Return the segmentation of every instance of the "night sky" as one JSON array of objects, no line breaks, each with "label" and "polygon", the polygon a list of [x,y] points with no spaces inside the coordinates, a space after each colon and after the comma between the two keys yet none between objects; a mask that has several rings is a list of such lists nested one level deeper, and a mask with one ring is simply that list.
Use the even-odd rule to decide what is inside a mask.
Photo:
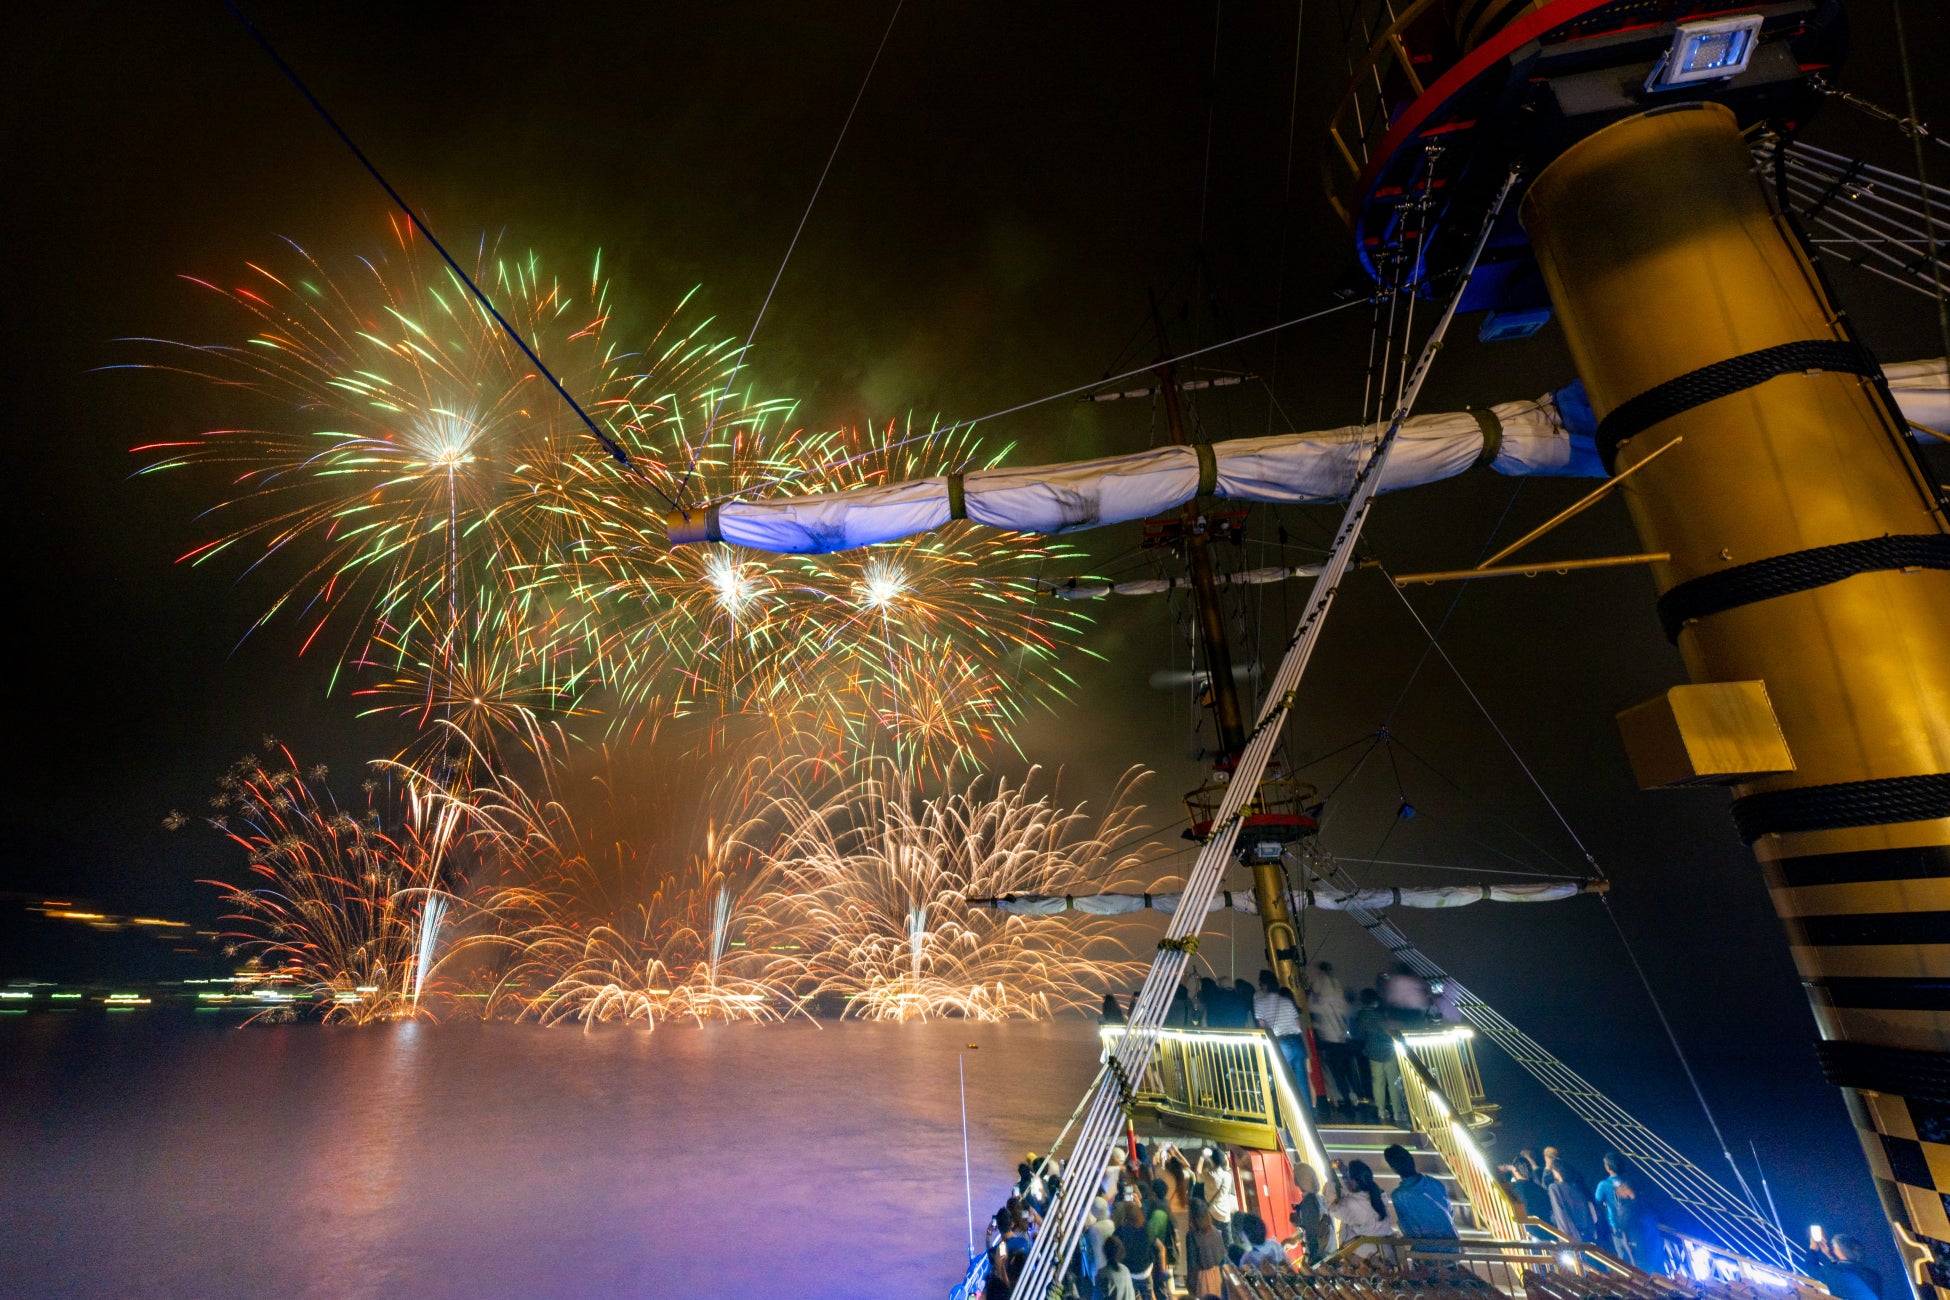
[{"label": "night sky", "polygon": [[[325,690],[327,663],[299,657],[290,623],[244,637],[272,592],[226,568],[177,566],[218,486],[209,478],[131,479],[133,445],[205,429],[218,417],[208,389],[107,366],[134,359],[123,337],[233,338],[239,325],[179,275],[229,280],[288,235],[328,261],[387,246],[385,198],[218,3],[73,4],[15,12],[0,67],[10,185],[3,207],[11,441],[6,525],[13,594],[2,890],[67,892],[172,915],[214,916],[205,877],[233,868],[214,836],[164,834],[166,812],[198,809],[223,767],[271,733],[345,775],[398,743]],[[1319,129],[1345,67],[1333,3],[1307,4],[1291,152],[1295,6],[1233,2],[1213,5],[932,6],[917,0],[902,13],[747,363],[763,392],[799,396],[806,426],[996,411],[1150,358],[1149,294],[1165,304],[1174,345],[1212,342],[1329,305],[1353,258],[1319,191]],[[653,324],[691,287],[728,336],[748,330],[888,18],[887,5],[256,5],[249,10],[370,154],[452,245],[496,238],[578,267],[599,247],[627,315]],[[1610,717],[1684,677],[1658,628],[1644,571],[1473,584],[1454,608],[1443,642],[1616,886],[1614,904],[1740,1154],[1757,1139],[1789,1213],[1874,1229],[1874,1202],[1840,1104],[1815,1067],[1812,1024],[1756,867],[1731,830],[1724,792],[1638,793]],[[1403,689],[1426,643],[1378,574],[1350,581],[1304,694],[1296,754],[1326,754],[1390,724],[1409,750],[1375,757],[1329,806],[1327,844],[1345,857],[1585,873],[1579,852],[1440,661]],[[1618,939],[1595,901],[1402,920],[1458,976],[1702,1161],[1712,1147]],[[1018,737],[1028,759],[1063,769],[1066,794],[1096,799],[1128,764],[1152,766],[1160,825],[1199,775],[1184,701],[1146,688],[1149,673],[1184,661],[1182,606],[1130,600],[1102,607],[1072,698],[1033,715]],[[1212,439],[1358,420],[1366,314],[1357,310],[1223,356],[1273,380],[1196,404],[1198,428]],[[1572,501],[1590,484],[1474,476],[1384,499],[1370,528],[1370,549],[1396,570],[1462,567]],[[1464,319],[1424,394],[1425,412],[1534,396],[1574,378],[1556,327],[1528,341],[1481,345]],[[1149,404],[1060,401],[983,427],[1021,463],[1136,450],[1157,437]],[[1842,268],[1833,276],[1870,345],[1886,361],[1941,353],[1928,302]],[[1902,102],[1884,3],[1865,2],[1842,85],[1885,104]],[[1908,150],[1892,129],[1830,106],[1807,135],[1811,142],[1907,170]],[[1639,549],[1615,500],[1540,545],[1550,555],[1595,555]],[[1353,973],[1378,966],[1378,953],[1331,919],[1313,935]],[[1912,36],[1933,72],[1950,17],[1912,2]],[[1298,585],[1241,610],[1272,639],[1304,595]],[[1078,537],[1102,569],[1122,565],[1138,534],[1132,527]],[[1489,878],[1357,864],[1376,884]],[[1319,542],[1334,511],[1284,515],[1293,542]],[[1570,1121],[1510,1115],[1511,1138],[1534,1142]],[[1950,120],[1950,94],[1926,75],[1922,116]],[[1453,588],[1411,595],[1431,624],[1450,610]],[[1331,786],[1363,745],[1306,773]],[[1403,796],[1422,814],[1390,828]]]}]

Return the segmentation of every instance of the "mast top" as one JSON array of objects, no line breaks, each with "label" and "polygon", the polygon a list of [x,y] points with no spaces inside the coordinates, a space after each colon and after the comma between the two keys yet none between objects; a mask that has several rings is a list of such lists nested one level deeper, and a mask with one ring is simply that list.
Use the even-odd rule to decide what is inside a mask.
[{"label": "mast top", "polygon": [[[1530,177],[1571,144],[1614,122],[1659,107],[1714,101],[1733,110],[1743,127],[1766,120],[1797,126],[1820,99],[1814,77],[1839,65],[1846,41],[1841,0],[1776,0],[1730,11],[1725,0],[1414,0],[1405,7],[1372,0],[1356,18],[1357,41],[1366,45],[1329,119],[1322,166],[1329,202],[1351,229],[1363,269],[1380,282],[1393,256],[1423,254],[1438,295],[1462,260],[1491,199],[1514,164]],[[1460,309],[1542,313],[1550,306],[1514,202],[1506,207]]]}]

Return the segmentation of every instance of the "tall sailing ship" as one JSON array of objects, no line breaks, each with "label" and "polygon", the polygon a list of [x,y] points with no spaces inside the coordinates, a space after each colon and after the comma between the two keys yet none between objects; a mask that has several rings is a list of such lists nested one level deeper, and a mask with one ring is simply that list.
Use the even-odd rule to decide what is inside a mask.
[{"label": "tall sailing ship", "polygon": [[[1013,1283],[1016,1296],[1058,1293],[1104,1171],[1135,1137],[1219,1146],[1236,1172],[1241,1202],[1284,1237],[1298,1179],[1333,1177],[1334,1161],[1399,1143],[1451,1189],[1465,1234],[1459,1253],[1407,1243],[1360,1287],[1400,1294],[1491,1286],[1510,1295],[1640,1295],[1820,1291],[1763,1207],[1706,1174],[1420,953],[1383,913],[1391,907],[1462,900],[1364,889],[1318,845],[1314,796],[1279,768],[1279,737],[1375,496],[1473,469],[1602,479],[1590,496],[1475,570],[1396,577],[1403,584],[1635,564],[1653,573],[1657,616],[1692,680],[1619,715],[1620,732],[1642,786],[1728,785],[1736,827],[1759,861],[1815,1010],[1824,1071],[1843,1092],[1911,1286],[1926,1300],[1950,1299],[1950,520],[1917,447],[1950,429],[1943,360],[1881,366],[1863,346],[1826,277],[1818,248],[1942,302],[1934,213],[1947,197],[1925,183],[1797,142],[1845,51],[1841,0],[1368,0],[1354,7],[1351,77],[1324,129],[1325,187],[1373,287],[1380,354],[1400,358],[1374,420],[1348,429],[1199,444],[1187,435],[1171,367],[1156,375],[1172,441],[1143,453],[1072,464],[988,470],[828,496],[731,501],[670,516],[670,541],[811,554],[874,544],[961,521],[1044,534],[1139,520],[1178,557],[1198,615],[1201,686],[1219,739],[1210,780],[1186,800],[1200,852],[1182,891],[1169,896],[989,900],[1017,912],[1167,910],[1172,918],[1126,1024],[1105,1028],[1102,1068],[1062,1146],[1067,1177]],[[1210,911],[1256,914],[1279,985],[1306,1006],[1295,913],[1308,906],[1342,909],[1452,1005],[1457,1017],[1393,1036],[1410,1122],[1387,1128],[1323,1115],[1317,1051],[1300,1078],[1264,1032],[1163,1026]],[[1529,1220],[1495,1180],[1485,1142],[1496,1118],[1472,1056],[1479,1037],[1508,1052],[1689,1215],[1656,1275]],[[1295,576],[1217,572],[1212,543],[1245,503],[1348,503],[1284,657],[1248,713],[1217,600],[1221,586]],[[1479,338],[1524,336],[1555,316],[1571,348],[1577,380],[1545,398],[1416,416],[1421,385],[1454,318],[1480,313]],[[1643,541],[1639,553],[1569,559],[1512,558],[1558,522],[1615,490]],[[1228,1272],[1238,1295],[1346,1294],[1338,1256],[1285,1273]],[[1227,871],[1245,868],[1251,893],[1222,890]],[[1483,890],[1485,904],[1522,900],[1522,890]],[[1918,139],[1914,116],[1884,115]]]}]

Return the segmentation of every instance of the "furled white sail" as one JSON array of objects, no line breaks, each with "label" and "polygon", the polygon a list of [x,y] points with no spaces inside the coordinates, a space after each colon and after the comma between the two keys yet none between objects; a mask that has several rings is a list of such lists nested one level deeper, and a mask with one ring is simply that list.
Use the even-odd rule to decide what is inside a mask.
[{"label": "furled white sail", "polygon": [[[820,554],[887,542],[937,529],[957,519],[1020,532],[1056,534],[1157,516],[1204,494],[1232,501],[1301,504],[1345,499],[1376,435],[1369,425],[1224,441],[1202,446],[1167,446],[1127,455],[1041,466],[1007,467],[828,494],[729,502],[668,516],[670,544],[720,541],[781,554]],[[1592,440],[1595,423],[1581,388],[1575,384],[1534,400],[1503,403],[1483,410],[1414,417],[1403,426],[1378,490],[1391,491],[1453,477],[1481,463],[1505,475],[1601,477],[1605,474]],[[1890,388],[1921,439],[1950,435],[1950,382],[1943,359],[1886,366]]]},{"label": "furled white sail", "polygon": [[[1292,909],[1346,910],[1352,908],[1377,911],[1396,906],[1423,909],[1453,908],[1482,902],[1525,903],[1559,901],[1590,892],[1602,892],[1603,882],[1553,881],[1515,884],[1360,889],[1351,895],[1317,890],[1293,890],[1288,897]],[[969,900],[970,904],[1016,915],[1043,917],[1075,912],[1093,916],[1116,916],[1151,910],[1169,914],[1178,911],[1182,894],[1175,892],[1147,893],[1108,892],[1070,896],[1018,895]],[[1257,916],[1257,901],[1251,892],[1220,891],[1208,904],[1207,914],[1228,911]]]}]

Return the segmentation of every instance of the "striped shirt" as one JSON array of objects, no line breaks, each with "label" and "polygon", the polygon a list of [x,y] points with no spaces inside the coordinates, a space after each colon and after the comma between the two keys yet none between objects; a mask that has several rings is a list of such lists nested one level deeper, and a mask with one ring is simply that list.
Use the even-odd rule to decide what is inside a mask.
[{"label": "striped shirt", "polygon": [[1278,1038],[1302,1034],[1303,1026],[1297,1008],[1291,999],[1282,992],[1270,992],[1261,991],[1255,995],[1253,1004],[1255,1018]]}]

